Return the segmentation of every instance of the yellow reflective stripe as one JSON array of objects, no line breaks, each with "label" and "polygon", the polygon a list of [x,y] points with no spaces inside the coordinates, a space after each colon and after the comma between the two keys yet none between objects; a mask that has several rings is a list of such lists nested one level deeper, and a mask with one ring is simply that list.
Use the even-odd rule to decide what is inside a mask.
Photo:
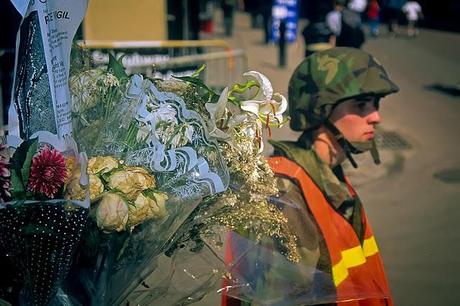
[{"label": "yellow reflective stripe", "polygon": [[366,261],[366,257],[372,256],[378,252],[377,244],[373,236],[365,240],[364,239],[363,247],[359,246],[348,249],[341,252],[342,258],[339,263],[338,263],[332,267],[333,278],[335,286],[337,286],[347,278],[349,274],[347,269],[354,267],[364,264]]},{"label": "yellow reflective stripe", "polygon": [[363,246],[363,250],[365,257],[368,257],[373,255],[379,252],[375,238],[373,236],[365,240],[364,241]]},{"label": "yellow reflective stripe", "polygon": [[364,256],[363,250],[361,246],[358,246],[353,248],[345,250],[341,252],[342,256],[342,260],[346,261],[345,262],[346,267],[349,268],[357,266],[364,264],[366,260]]},{"label": "yellow reflective stripe", "polygon": [[347,278],[349,274],[344,260],[342,259],[340,262],[332,267],[333,280],[336,287]]}]

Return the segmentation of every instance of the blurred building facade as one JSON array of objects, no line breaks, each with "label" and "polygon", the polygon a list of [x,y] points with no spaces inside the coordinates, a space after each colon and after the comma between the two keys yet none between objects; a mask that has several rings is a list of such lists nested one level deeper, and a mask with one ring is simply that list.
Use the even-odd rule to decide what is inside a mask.
[{"label": "blurred building facade", "polygon": [[200,30],[200,16],[203,16],[203,12],[208,6],[208,2],[215,2],[206,0],[138,0],[134,2],[122,0],[90,0],[86,16],[83,25],[82,38],[89,40],[194,40],[199,39],[198,35]]}]

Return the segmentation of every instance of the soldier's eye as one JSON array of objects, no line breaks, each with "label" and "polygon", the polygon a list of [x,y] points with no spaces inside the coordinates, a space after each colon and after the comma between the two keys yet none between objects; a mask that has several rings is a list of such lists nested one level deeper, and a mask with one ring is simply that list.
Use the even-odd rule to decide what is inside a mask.
[{"label": "soldier's eye", "polygon": [[364,110],[366,108],[367,102],[359,102],[358,104],[357,102],[357,106],[360,110]]},{"label": "soldier's eye", "polygon": [[364,98],[365,99],[357,100],[356,102],[356,106],[359,112],[371,112],[375,110],[379,111],[379,99],[369,98],[368,99]]}]

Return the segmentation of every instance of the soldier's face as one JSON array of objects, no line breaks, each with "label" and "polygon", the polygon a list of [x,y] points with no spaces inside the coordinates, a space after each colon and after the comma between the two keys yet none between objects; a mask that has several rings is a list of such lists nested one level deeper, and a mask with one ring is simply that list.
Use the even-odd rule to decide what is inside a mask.
[{"label": "soldier's face", "polygon": [[363,97],[365,98],[351,99],[341,103],[334,109],[330,117],[331,122],[338,128],[347,140],[351,142],[366,143],[370,141],[374,138],[375,126],[380,123],[380,115],[378,110],[379,106],[379,99],[374,97]]}]

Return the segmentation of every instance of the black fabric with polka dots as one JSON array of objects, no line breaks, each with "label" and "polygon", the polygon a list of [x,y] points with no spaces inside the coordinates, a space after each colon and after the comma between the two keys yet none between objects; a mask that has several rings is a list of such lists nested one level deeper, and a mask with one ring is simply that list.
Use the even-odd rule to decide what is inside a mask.
[{"label": "black fabric with polka dots", "polygon": [[56,203],[45,202],[37,203],[19,203],[8,205],[0,210],[0,242],[12,260],[17,265],[24,277],[24,287],[21,294],[27,305],[39,306],[48,304],[56,293],[67,274],[71,265],[73,256],[80,240],[83,228],[85,227],[89,210],[64,201]]}]

